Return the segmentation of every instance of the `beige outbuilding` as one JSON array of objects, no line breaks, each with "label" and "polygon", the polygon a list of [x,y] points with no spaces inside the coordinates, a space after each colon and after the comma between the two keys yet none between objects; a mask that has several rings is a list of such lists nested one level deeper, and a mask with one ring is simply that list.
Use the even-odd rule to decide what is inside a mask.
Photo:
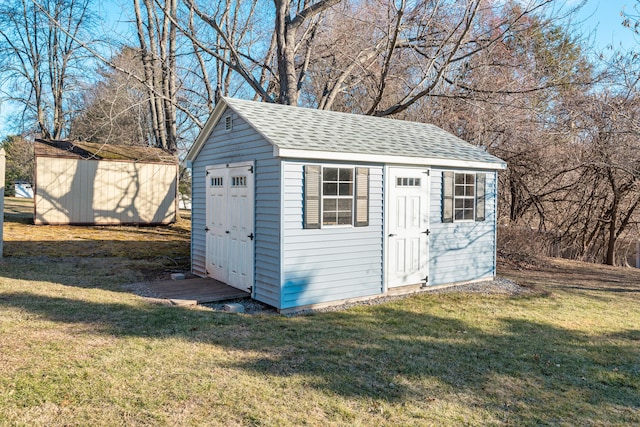
[{"label": "beige outbuilding", "polygon": [[175,223],[177,213],[177,195],[178,165],[177,158],[172,154],[157,148],[99,144],[95,143],[45,140],[38,139],[35,143],[34,224],[61,224],[94,225],[130,224],[151,225]]}]

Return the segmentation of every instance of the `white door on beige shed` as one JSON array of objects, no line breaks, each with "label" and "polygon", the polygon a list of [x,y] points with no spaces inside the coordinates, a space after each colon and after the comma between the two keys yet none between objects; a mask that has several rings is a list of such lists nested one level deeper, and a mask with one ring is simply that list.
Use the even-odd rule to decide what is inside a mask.
[{"label": "white door on beige shed", "polygon": [[424,283],[427,279],[428,273],[428,237],[429,179],[428,170],[421,169],[389,167],[387,176],[386,223],[386,279],[388,288]]},{"label": "white door on beige shed", "polygon": [[239,163],[227,165],[207,167],[206,234],[206,266],[208,276],[242,290],[250,291],[253,284],[254,260],[254,176],[252,163]]}]

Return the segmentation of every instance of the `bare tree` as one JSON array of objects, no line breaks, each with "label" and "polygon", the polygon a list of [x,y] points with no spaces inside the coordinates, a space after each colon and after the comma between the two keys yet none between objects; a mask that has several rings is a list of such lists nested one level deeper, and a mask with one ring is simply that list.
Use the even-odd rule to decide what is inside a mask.
[{"label": "bare tree", "polygon": [[134,0],[135,21],[144,70],[144,81],[148,90],[148,103],[152,124],[155,145],[173,152],[177,152],[177,79],[176,74],[177,60],[176,56],[177,50],[175,18],[177,13],[177,0],[168,0],[156,3],[152,0]]},{"label": "bare tree", "polygon": [[575,120],[581,131],[581,150],[580,166],[584,176],[572,189],[571,194],[576,202],[572,209],[567,209],[557,225],[558,230],[572,242],[581,242],[584,255],[600,258],[604,263],[612,265],[618,263],[617,256],[619,240],[625,238],[630,227],[640,222],[640,140],[638,136],[640,115],[640,103],[635,90],[615,92],[608,89],[583,97],[581,108],[577,108]]},{"label": "bare tree", "polygon": [[1,99],[22,104],[24,119],[33,118],[39,131],[47,138],[61,138],[66,133],[67,121],[72,111],[69,101],[76,89],[78,80],[82,79],[82,69],[87,67],[91,60],[77,42],[77,38],[87,39],[86,29],[92,25],[93,17],[89,9],[89,0],[47,0],[36,2],[29,0],[7,0],[0,5],[0,74],[3,88],[7,88],[3,94]]},{"label": "bare tree", "polygon": [[[196,61],[186,73],[193,78],[183,87],[188,93],[194,107],[206,106],[205,114],[211,112],[219,96],[228,96],[236,92],[245,80],[236,78],[244,73],[252,74],[261,61],[257,58],[271,57],[271,53],[264,53],[265,39],[271,38],[259,24],[263,11],[257,2],[248,2],[240,0],[221,0],[216,3],[209,3],[206,15],[194,2],[186,1],[187,8],[179,18],[178,27],[190,42],[193,55]],[[257,87],[261,88],[265,81],[266,74],[255,80]],[[237,55],[242,50],[246,55],[243,59]],[[203,113],[195,109],[194,114]],[[202,25],[203,20],[208,25]],[[233,46],[232,50],[226,46]],[[213,66],[210,64],[213,57]]]},{"label": "bare tree", "polygon": [[631,29],[636,35],[640,35],[640,0],[635,0],[635,2],[630,9],[623,8],[620,12],[622,19],[621,25],[625,27]]},{"label": "bare tree", "polygon": [[[0,147],[5,149],[6,155],[6,181],[7,185],[20,181],[33,182],[34,174],[34,152],[33,143],[19,136],[12,135],[7,137],[0,143]],[[13,194],[12,189],[8,193]]]},{"label": "bare tree", "polygon": [[[503,39],[508,34],[514,34],[521,23],[542,12],[551,0],[530,1],[523,7],[519,3],[451,0],[407,2],[372,1],[368,2],[351,2],[336,0],[323,0],[299,2],[275,0],[271,11],[273,21],[270,53],[275,56],[253,57],[234,42],[229,32],[206,6],[199,6],[192,0],[184,0],[201,20],[219,35],[215,51],[206,49],[207,40],[198,40],[197,45],[205,52],[224,62],[233,70],[265,101],[299,105],[302,96],[305,102],[322,109],[347,109],[351,111],[381,116],[397,114],[407,110],[423,98],[440,94],[448,87],[464,83],[458,78],[470,60]],[[197,33],[185,31],[191,39],[197,39]],[[517,90],[536,90],[541,88],[529,86]],[[228,57],[220,56],[219,51],[230,52]],[[475,88],[462,85],[469,93]],[[276,87],[275,96],[270,91]]]},{"label": "bare tree", "polygon": [[118,69],[104,67],[98,70],[99,80],[84,88],[79,112],[71,121],[70,137],[74,139],[111,144],[138,145],[148,145],[148,141],[153,139],[153,124],[150,117],[147,86],[131,76],[143,75],[143,68],[139,49],[125,47],[120,53],[110,60]]}]

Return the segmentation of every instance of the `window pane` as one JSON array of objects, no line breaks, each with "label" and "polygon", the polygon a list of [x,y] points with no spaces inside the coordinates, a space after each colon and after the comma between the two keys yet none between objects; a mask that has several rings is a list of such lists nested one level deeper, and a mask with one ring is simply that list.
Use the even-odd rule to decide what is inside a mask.
[{"label": "window pane", "polygon": [[353,181],[353,169],[350,168],[346,169],[345,168],[341,168],[340,170],[339,168],[339,173],[340,181]]},{"label": "window pane", "polygon": [[470,197],[474,197],[475,195],[474,185],[472,184],[470,185],[465,186],[465,195]]},{"label": "window pane", "polygon": [[336,203],[337,201],[336,199],[326,198],[324,200],[324,210],[327,211],[335,211],[337,207]]},{"label": "window pane", "polygon": [[460,185],[456,185],[455,188],[455,196],[464,196],[465,190],[464,192],[465,187]]},{"label": "window pane", "polygon": [[334,218],[331,215],[323,214],[323,225],[336,225],[337,223]]},{"label": "window pane", "polygon": [[464,208],[464,199],[457,198],[459,199],[455,199],[455,210]]},{"label": "window pane", "polygon": [[326,225],[336,225],[337,223],[336,216],[335,212],[326,212],[326,210],[323,214],[323,224]]},{"label": "window pane", "polygon": [[339,195],[344,196],[352,196],[353,194],[353,184],[351,183],[340,183],[339,186]]},{"label": "window pane", "polygon": [[474,203],[474,199],[465,199],[463,200],[464,204],[464,208],[466,209],[470,209],[472,211],[473,211]]},{"label": "window pane", "polygon": [[343,211],[347,211],[351,212],[353,199],[339,199],[338,202],[338,210]]},{"label": "window pane", "polygon": [[323,194],[327,196],[334,196],[338,195],[337,190],[338,192],[338,184],[336,183],[324,183],[323,186]]},{"label": "window pane", "polygon": [[346,225],[351,224],[351,218],[352,216],[350,212],[338,212],[338,224],[341,225]]},{"label": "window pane", "polygon": [[466,174],[465,177],[466,184],[474,185],[475,183],[475,175],[473,174]]},{"label": "window pane", "polygon": [[326,181],[337,181],[338,173],[338,168],[324,168],[323,171],[323,180]]},{"label": "window pane", "polygon": [[457,174],[456,172],[455,177],[455,183],[456,185],[460,185],[464,184],[465,176],[464,174]]}]

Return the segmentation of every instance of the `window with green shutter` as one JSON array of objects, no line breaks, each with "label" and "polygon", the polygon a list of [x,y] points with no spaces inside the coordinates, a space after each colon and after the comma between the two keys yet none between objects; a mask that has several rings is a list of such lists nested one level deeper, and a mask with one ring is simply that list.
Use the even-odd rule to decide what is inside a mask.
[{"label": "window with green shutter", "polygon": [[443,173],[442,222],[449,223],[457,221],[482,221],[486,220],[485,209],[486,185],[486,174],[482,173],[461,173],[446,171]]},{"label": "window with green shutter", "polygon": [[325,226],[337,226],[352,225],[356,227],[369,226],[369,169],[337,166],[304,165],[303,228],[308,229],[316,229]]}]

